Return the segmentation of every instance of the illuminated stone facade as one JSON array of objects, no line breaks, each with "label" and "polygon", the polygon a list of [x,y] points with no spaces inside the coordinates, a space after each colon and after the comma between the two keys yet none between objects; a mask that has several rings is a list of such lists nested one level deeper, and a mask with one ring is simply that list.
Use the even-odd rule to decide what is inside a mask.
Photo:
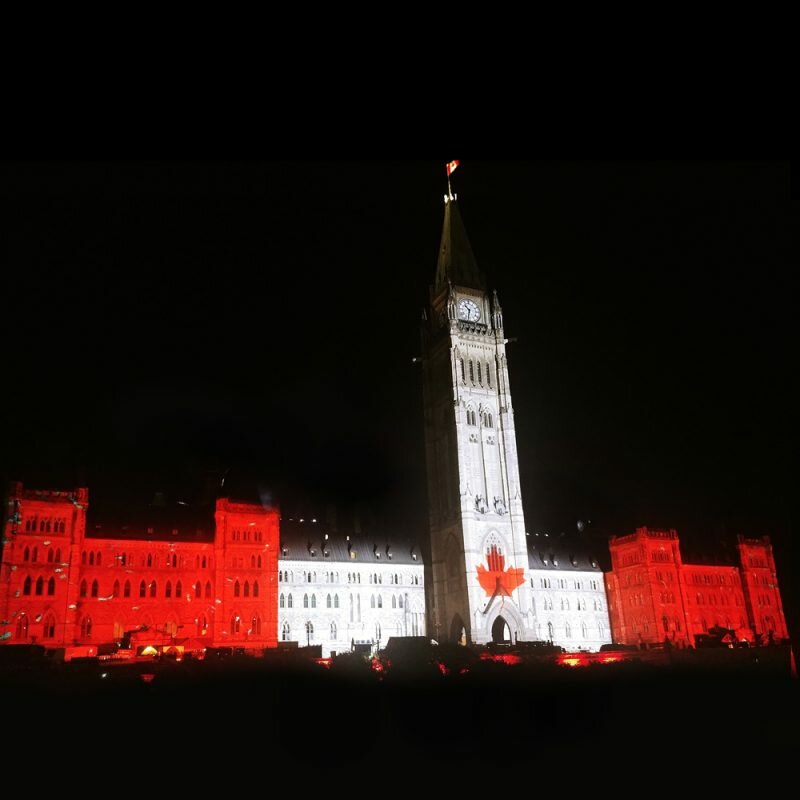
[{"label": "illuminated stone facade", "polygon": [[425,592],[423,566],[417,546],[378,541],[360,535],[322,534],[322,528],[309,520],[303,525],[283,520],[281,528],[281,551],[279,565],[278,634],[281,641],[297,641],[300,646],[321,645],[323,655],[350,650],[352,645],[369,643],[374,650],[383,646],[391,636],[425,635]]},{"label": "illuminated stone facade", "polygon": [[187,530],[146,527],[117,530],[118,539],[106,534],[100,524],[87,536],[88,488],[79,488],[73,492],[28,490],[13,483],[7,501],[0,571],[0,634],[7,643],[39,643],[50,647],[120,641],[127,632],[134,632],[133,639],[163,646],[198,639],[205,645],[240,646],[253,650],[277,644],[277,563],[279,518],[277,510],[220,499],[216,501],[213,530],[192,529],[193,541],[187,540]]},{"label": "illuminated stone facade", "polygon": [[595,559],[585,554],[585,546],[572,545],[559,557],[542,560],[525,528],[502,308],[494,291],[490,293],[472,252],[454,196],[445,197],[445,217],[435,278],[423,324],[424,401],[432,583],[429,610],[432,634],[439,638],[475,642],[548,640],[573,648],[595,649],[610,639],[602,575]]},{"label": "illuminated stone facade", "polygon": [[678,535],[675,530],[661,531],[641,527],[632,535],[612,537],[610,541],[612,571],[605,575],[614,641],[630,644],[662,642],[666,639],[678,645],[695,645],[697,635],[707,634],[712,627],[733,630],[735,639],[766,642],[771,631],[774,639],[788,636],[769,537],[738,539],[738,564],[686,564],[682,559]]}]

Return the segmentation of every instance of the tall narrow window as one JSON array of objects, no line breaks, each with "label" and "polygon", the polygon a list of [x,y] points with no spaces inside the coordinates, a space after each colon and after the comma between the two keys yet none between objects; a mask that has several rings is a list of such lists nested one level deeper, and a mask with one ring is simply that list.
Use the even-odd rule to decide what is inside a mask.
[{"label": "tall narrow window", "polygon": [[287,607],[291,609],[292,607],[293,609],[293,598],[291,593],[289,593],[287,599]]},{"label": "tall narrow window", "polygon": [[240,585],[238,579],[234,584],[234,592],[233,590],[234,597],[239,597],[240,595]]},{"label": "tall narrow window", "polygon": [[240,618],[238,615],[234,615],[231,620],[231,635],[238,635],[240,631]]},{"label": "tall narrow window", "polygon": [[157,586],[156,581],[152,581],[150,585],[150,597],[155,599],[157,591]]},{"label": "tall narrow window", "polygon": [[17,621],[16,632],[16,640],[19,642],[27,641],[28,635],[28,618],[24,611]]},{"label": "tall narrow window", "polygon": [[81,623],[80,629],[81,631],[81,636],[83,639],[87,639],[91,638],[92,632],[92,621],[90,617],[84,617]]},{"label": "tall narrow window", "polygon": [[482,385],[482,377],[481,362],[477,362],[477,373],[478,383]]},{"label": "tall narrow window", "polygon": [[94,565],[94,561],[95,555],[94,557],[94,552],[90,552],[89,555],[89,565]]},{"label": "tall narrow window", "polygon": [[486,367],[486,375],[487,385],[490,389],[491,387],[491,370],[489,362],[487,362]]},{"label": "tall narrow window", "polygon": [[309,599],[307,594],[305,594],[303,600],[303,607],[308,609],[309,605]]},{"label": "tall narrow window", "polygon": [[311,599],[311,608],[316,608],[316,599],[315,595],[312,594]]},{"label": "tall narrow window", "polygon": [[99,551],[96,556],[96,565],[100,566],[101,564],[101,559],[102,555]]},{"label": "tall narrow window", "polygon": [[330,638],[335,641],[337,637],[337,627],[335,622],[331,622],[330,631]]},{"label": "tall narrow window", "polygon": [[182,584],[179,580],[176,584],[175,593],[175,597],[176,599],[180,599],[182,595]]},{"label": "tall narrow window", "polygon": [[257,615],[253,615],[251,622],[251,635],[261,635],[261,618]]},{"label": "tall narrow window", "polygon": [[326,598],[326,607],[331,609],[332,605],[332,598],[330,594],[328,594]]},{"label": "tall narrow window", "polygon": [[120,593],[120,584],[118,580],[115,580],[113,586],[112,592],[113,596],[115,599],[119,597]]},{"label": "tall narrow window", "polygon": [[43,638],[47,639],[51,639],[55,637],[55,618],[50,614],[44,619],[43,630]]},{"label": "tall narrow window", "polygon": [[253,586],[253,597],[259,597],[259,585],[258,581],[254,581]]},{"label": "tall narrow window", "polygon": [[210,581],[207,581],[206,585],[205,586],[205,597],[206,599],[210,599],[212,595],[212,589]]},{"label": "tall narrow window", "polygon": [[139,596],[143,599],[146,595],[146,584],[144,580],[143,579],[140,583],[139,592]]},{"label": "tall narrow window", "polygon": [[124,585],[123,594],[124,598],[129,598],[131,594],[131,585],[129,580],[126,580]]},{"label": "tall narrow window", "polygon": [[469,362],[469,372],[470,382],[474,384],[474,369],[473,362],[471,359]]},{"label": "tall narrow window", "polygon": [[377,597],[377,606],[378,608],[382,608],[382,597],[383,596],[379,595]]},{"label": "tall narrow window", "polygon": [[339,601],[338,594],[334,595],[334,608],[339,608]]},{"label": "tall narrow window", "polygon": [[53,596],[55,593],[55,578],[51,577],[48,581],[47,588],[47,592],[48,596]]},{"label": "tall narrow window", "polygon": [[284,609],[285,605],[285,595],[281,592],[279,599],[279,607]]},{"label": "tall narrow window", "polygon": [[47,558],[48,563],[52,563],[54,558],[54,552],[52,548],[51,547],[48,551]]},{"label": "tall narrow window", "polygon": [[43,588],[44,584],[43,577],[39,576],[36,581],[35,588],[35,595],[43,595]]},{"label": "tall narrow window", "polygon": [[245,597],[249,597],[250,592],[250,588],[249,581],[245,581],[244,585],[243,586],[243,596]]},{"label": "tall narrow window", "polygon": [[373,610],[376,606],[375,596],[371,595],[370,603],[370,606]]},{"label": "tall narrow window", "polygon": [[97,580],[92,581],[91,592],[91,596],[96,598],[99,594],[99,585]]},{"label": "tall narrow window", "polygon": [[288,622],[284,622],[282,628],[282,637],[281,637],[283,641],[290,641],[290,626]]},{"label": "tall narrow window", "polygon": [[462,382],[466,383],[465,371],[464,358],[460,359],[460,366],[461,376]]},{"label": "tall narrow window", "polygon": [[165,598],[169,599],[172,595],[172,586],[171,581],[167,581],[165,587]]},{"label": "tall narrow window", "polygon": [[[87,582],[85,579],[80,582],[79,595],[81,597],[87,597]],[[30,594],[30,587],[28,582],[28,590],[23,593]],[[28,581],[31,579],[27,579]]]}]

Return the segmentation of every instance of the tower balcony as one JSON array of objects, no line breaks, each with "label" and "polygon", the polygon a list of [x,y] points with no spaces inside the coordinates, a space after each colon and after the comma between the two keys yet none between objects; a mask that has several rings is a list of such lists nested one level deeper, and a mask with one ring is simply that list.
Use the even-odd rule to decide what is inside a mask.
[{"label": "tower balcony", "polygon": [[482,335],[487,335],[489,332],[489,326],[483,323],[473,322],[465,320],[457,320],[457,325],[460,332]]}]

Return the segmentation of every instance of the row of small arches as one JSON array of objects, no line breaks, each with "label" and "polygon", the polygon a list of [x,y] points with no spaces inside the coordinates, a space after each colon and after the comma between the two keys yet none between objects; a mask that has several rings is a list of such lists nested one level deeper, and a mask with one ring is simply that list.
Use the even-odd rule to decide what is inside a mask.
[{"label": "row of small arches", "polygon": [[[241,616],[235,613],[231,618],[229,633],[233,636],[241,635],[242,631],[242,623]],[[259,615],[253,615],[250,628],[244,632],[248,635],[260,635],[262,624],[261,619]]]},{"label": "row of small arches", "polygon": [[[290,592],[288,595],[281,593],[279,597],[279,608],[293,608],[293,596]],[[317,606],[316,596],[305,594],[303,597],[303,607],[315,609]],[[326,608],[340,608],[338,594],[332,595],[328,594],[326,598]],[[403,609],[404,603],[402,595],[391,595],[391,607],[394,609]],[[383,600],[382,595],[371,595],[370,602],[370,608],[383,608]]]},{"label": "row of small arches", "polygon": [[[102,552],[83,551],[81,555],[81,564],[91,566],[102,566]],[[184,559],[175,553],[167,553],[164,566],[175,568],[184,567]],[[134,566],[134,557],[132,553],[121,553],[114,556],[120,566]],[[204,569],[211,566],[211,559],[205,555],[195,555],[195,567]],[[157,557],[152,552],[142,556],[142,566],[151,568],[157,564]],[[261,567],[262,564],[260,556],[251,556],[251,567]],[[60,562],[60,550],[56,550],[55,562]],[[32,560],[36,561],[36,548],[34,547]],[[26,548],[24,560],[28,560],[27,554],[28,548]],[[52,560],[48,553],[48,562]]]},{"label": "row of small arches", "polygon": [[[543,608],[545,611],[554,609],[553,597],[545,596],[542,600]],[[576,610],[580,611],[584,611],[588,610],[587,601],[583,598],[577,598],[576,603]],[[562,611],[570,611],[571,607],[569,598],[560,598],[560,607]],[[595,598],[592,602],[594,611],[603,611],[603,606],[602,601]],[[532,605],[535,612],[536,601],[534,597]]]},{"label": "row of small arches", "polygon": [[[291,593],[287,595],[281,593],[279,597],[279,608],[293,608],[293,597]],[[305,594],[303,598],[303,608],[317,608],[316,596]],[[329,593],[326,598],[326,608],[339,608],[339,599],[338,594],[331,596]]]},{"label": "row of small arches", "polygon": [[54,520],[48,519],[44,519],[30,518],[25,521],[25,532],[32,533],[38,532],[43,533],[65,533],[65,519],[59,519]]},{"label": "row of small arches", "polygon": [[[298,573],[298,582],[309,583],[317,582],[317,573],[312,571]],[[287,570],[279,570],[279,582],[294,582],[294,575],[293,571]],[[327,572],[322,574],[325,576],[325,582],[332,583],[339,583],[339,572]],[[379,573],[369,573],[368,578],[370,584],[383,584],[383,575]],[[393,574],[388,575],[389,580],[389,584],[398,585],[402,585],[403,581],[401,574]],[[361,577],[360,573],[347,573],[347,583],[361,583]],[[409,583],[412,585],[421,585],[422,579],[418,576],[414,575],[409,577]]]},{"label": "row of small arches", "polygon": [[[493,428],[493,416],[489,411],[485,411],[480,414],[482,427],[487,428]],[[477,412],[469,406],[466,411],[466,418],[468,426],[477,426]]]},{"label": "row of small arches", "polygon": [[[480,361],[466,360],[462,358],[459,361],[462,383],[466,383],[468,373],[470,383],[475,384],[477,374],[477,383],[482,386],[484,372],[483,363]],[[492,370],[488,360],[485,364],[485,374],[487,387],[492,388],[491,377]]]},{"label": "row of small arches", "polygon": [[[37,562],[38,558],[38,548],[36,545],[31,549],[30,547],[26,546],[23,551],[23,562]],[[50,548],[47,553],[47,563],[61,563],[61,552],[60,548],[56,549]]]},{"label": "row of small arches", "polygon": [[[86,578],[80,582],[79,593],[82,598],[88,596],[99,597],[99,581],[93,580],[90,587]],[[127,598],[131,596],[132,587],[129,579],[121,586],[120,581],[116,580],[113,585],[112,597],[117,598],[121,596]],[[149,584],[143,579],[139,585],[139,598],[145,598],[148,594],[152,598],[157,597],[157,583],[154,579]],[[203,597],[210,599],[212,595],[212,587],[210,582],[205,583],[205,593],[199,580],[193,587],[195,599]],[[174,587],[174,598],[179,599],[183,593],[183,586],[181,581],[177,581]],[[171,598],[173,594],[173,586],[170,580],[165,583],[164,598]],[[258,597],[260,592],[259,585],[257,581],[252,584],[252,597]],[[27,577],[23,587],[23,594],[30,594],[30,577]],[[244,597],[250,596],[251,587],[248,581],[244,583]],[[237,580],[234,586],[234,596],[239,597],[241,589]],[[37,579],[37,589],[42,578]],[[54,588],[54,579],[51,578],[47,589],[52,581]],[[55,592],[48,591],[48,595]],[[42,594],[38,590],[36,594]]]},{"label": "row of small arches", "polygon": [[[45,587],[44,577],[39,576],[34,583],[31,576],[29,574],[23,582],[23,595],[31,595],[32,591],[37,595],[43,595]],[[47,595],[51,596],[55,594],[55,577],[50,577],[46,585],[47,591]]]},{"label": "row of small arches", "polygon": [[[289,623],[285,621],[281,627],[281,641],[291,641],[291,627]],[[303,629],[309,644],[314,638],[314,626],[311,621],[307,621]],[[336,641],[338,634],[338,628],[335,622],[330,622],[330,639]]]},{"label": "row of small arches", "polygon": [[[555,625],[551,622],[546,622],[547,632],[547,639],[551,641],[555,640]],[[565,638],[573,638],[573,632],[572,625],[568,621],[564,623],[564,634]],[[580,630],[582,638],[589,639],[589,626],[583,621],[580,626]],[[597,621],[597,636],[602,639],[605,635],[605,627],[601,621]],[[541,637],[542,632],[541,627],[541,623],[537,627],[538,635]]]}]

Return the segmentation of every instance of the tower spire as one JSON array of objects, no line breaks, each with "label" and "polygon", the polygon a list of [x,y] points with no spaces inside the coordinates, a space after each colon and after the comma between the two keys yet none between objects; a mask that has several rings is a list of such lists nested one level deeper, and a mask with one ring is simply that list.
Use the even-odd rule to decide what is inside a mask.
[{"label": "tower spire", "polygon": [[457,195],[452,194],[450,176],[458,165],[459,161],[451,161],[446,166],[448,181],[448,193],[445,197],[445,213],[434,287],[437,293],[447,285],[448,281],[455,285],[479,289],[485,289],[485,281],[483,275],[479,269],[468,238],[457,204]]}]

